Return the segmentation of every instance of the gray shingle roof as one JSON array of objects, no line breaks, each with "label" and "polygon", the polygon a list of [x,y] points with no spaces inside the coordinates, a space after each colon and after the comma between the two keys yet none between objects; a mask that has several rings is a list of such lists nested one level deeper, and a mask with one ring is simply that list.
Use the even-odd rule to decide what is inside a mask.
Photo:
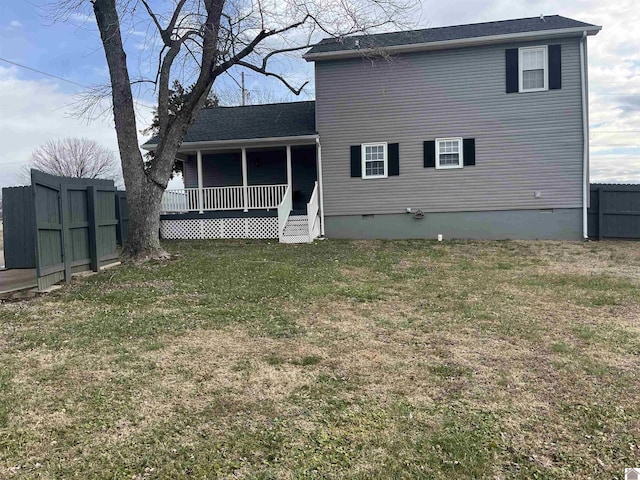
[{"label": "gray shingle roof", "polygon": [[[315,117],[315,101],[310,101],[232,107],[217,107],[204,109],[197,115],[196,119],[184,138],[184,143],[245,139],[312,135],[316,134]],[[154,137],[144,145],[157,145],[158,138]]]},{"label": "gray shingle roof", "polygon": [[[304,56],[321,53],[354,50],[369,48],[377,49],[395,46],[446,41],[498,35],[554,30],[572,28],[596,27],[597,26],[557,15],[544,16],[544,20],[538,17],[499,21],[416,30],[368,35],[345,37],[341,40],[334,38],[324,39],[310,49]],[[359,46],[355,42],[359,40]]]}]

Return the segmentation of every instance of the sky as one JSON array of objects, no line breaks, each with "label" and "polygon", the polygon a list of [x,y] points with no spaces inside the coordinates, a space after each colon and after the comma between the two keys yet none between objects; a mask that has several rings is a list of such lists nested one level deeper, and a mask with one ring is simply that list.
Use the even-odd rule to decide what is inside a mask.
[{"label": "sky", "polygon": [[[79,14],[55,22],[46,6],[50,0],[3,0],[0,4],[0,140],[3,148],[0,154],[0,187],[20,184],[19,171],[28,161],[33,149],[51,139],[73,136],[88,137],[117,152],[116,137],[110,113],[93,120],[78,116],[78,103],[87,87],[108,84],[108,72],[98,32],[92,19]],[[565,0],[561,2],[542,0],[422,0],[421,15],[411,18],[414,28],[432,27],[556,14],[603,26],[603,30],[596,36],[589,38],[589,52],[591,171],[591,182],[640,183],[640,36],[636,28],[640,23],[640,6],[633,0]],[[296,82],[310,81],[300,97],[295,97],[275,80],[267,80],[253,72],[246,73],[246,84],[253,103],[313,99],[313,64],[305,62],[298,53],[278,63],[279,71]],[[133,29],[124,33],[130,66],[143,70],[151,58],[145,32]],[[138,128],[143,129],[150,123],[153,92],[147,89],[136,92]],[[234,79],[225,76],[216,87],[224,103],[231,104],[238,101],[240,91]],[[33,71],[14,64],[19,64],[54,76]],[[140,134],[140,144],[146,137]]]}]

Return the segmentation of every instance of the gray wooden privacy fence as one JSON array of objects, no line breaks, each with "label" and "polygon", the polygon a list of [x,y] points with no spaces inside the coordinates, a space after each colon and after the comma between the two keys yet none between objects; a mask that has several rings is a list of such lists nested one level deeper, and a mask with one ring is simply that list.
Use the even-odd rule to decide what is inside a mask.
[{"label": "gray wooden privacy fence", "polygon": [[[4,189],[4,210],[13,212],[4,219],[5,239],[5,252],[10,261],[5,262],[7,268],[36,268],[38,288],[43,289],[63,280],[69,281],[73,273],[89,270],[99,271],[101,267],[117,258],[116,241],[117,220],[116,213],[116,190],[112,180],[78,179],[54,176],[32,169],[31,174],[31,186]],[[24,244],[24,248],[19,247],[20,242]]]},{"label": "gray wooden privacy fence", "polygon": [[589,237],[601,240],[607,238],[632,239],[640,239],[640,184],[632,185],[604,184],[590,184],[590,207],[588,211],[588,233]]},{"label": "gray wooden privacy fence", "polygon": [[117,238],[117,243],[122,246],[128,235],[129,213],[128,205],[125,191],[117,191],[115,196],[116,204],[116,214],[118,221],[116,234]]}]

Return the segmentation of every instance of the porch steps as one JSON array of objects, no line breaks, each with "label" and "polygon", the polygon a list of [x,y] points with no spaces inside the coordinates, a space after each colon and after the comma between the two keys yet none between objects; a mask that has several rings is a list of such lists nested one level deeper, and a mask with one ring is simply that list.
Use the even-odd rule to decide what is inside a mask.
[{"label": "porch steps", "polygon": [[310,242],[308,228],[308,219],[307,215],[291,215],[288,220],[285,226],[282,239],[281,238],[282,243],[306,243]]}]

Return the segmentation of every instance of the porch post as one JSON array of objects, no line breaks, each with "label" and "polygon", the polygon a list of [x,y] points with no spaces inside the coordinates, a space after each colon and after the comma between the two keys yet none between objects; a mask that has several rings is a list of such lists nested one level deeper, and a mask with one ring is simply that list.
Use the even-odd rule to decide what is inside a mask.
[{"label": "porch post", "polygon": [[[287,181],[288,189],[291,190],[292,188],[292,164],[291,147],[290,145],[286,145],[286,151],[287,173]],[[291,192],[292,196],[293,192]]]},{"label": "porch post", "polygon": [[242,146],[241,150],[242,156],[242,167],[243,189],[243,199],[244,211],[248,213],[248,182],[247,167],[247,163],[246,148]]},{"label": "porch post", "polygon": [[198,209],[200,214],[202,214],[204,210],[203,193],[203,183],[202,154],[199,149],[197,152],[197,169],[198,191]]}]

